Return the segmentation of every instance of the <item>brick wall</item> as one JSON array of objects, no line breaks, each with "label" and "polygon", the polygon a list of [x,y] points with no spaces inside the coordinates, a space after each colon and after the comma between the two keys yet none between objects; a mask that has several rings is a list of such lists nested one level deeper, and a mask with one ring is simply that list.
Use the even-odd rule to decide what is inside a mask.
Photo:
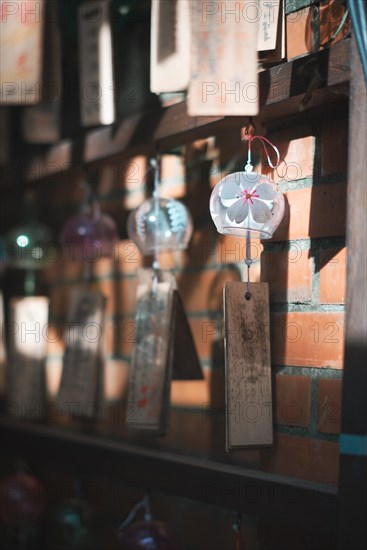
[{"label": "brick wall", "polygon": [[[188,252],[162,257],[162,264],[175,273],[203,368],[204,381],[173,381],[171,389],[171,413],[168,433],[163,437],[150,437],[127,433],[124,424],[127,379],[134,337],[134,298],[137,267],[149,264],[126,237],[127,213],[143,201],[152,183],[146,181],[147,158],[144,154],[105,166],[97,176],[102,209],[114,217],[119,227],[121,239],[114,259],[93,262],[93,282],[108,298],[106,328],[105,395],[104,417],[95,424],[95,430],[144,445],[244,466],[321,483],[336,483],[338,475],[338,437],[340,422],[340,400],[343,359],[343,336],[346,259],[345,236],[348,121],[336,112],[334,118],[320,116],[300,125],[281,120],[278,127],[269,128],[268,136],[280,149],[282,161],[275,174],[263,162],[262,169],[278,182],[286,198],[286,215],[273,240],[253,243],[253,281],[268,281],[270,290],[275,443],[272,448],[225,453],[224,414],[224,374],[222,288],[226,280],[240,280],[244,273],[244,240],[218,235],[207,211],[210,191],[226,169],[245,156],[238,133],[216,135],[216,140],[200,140],[182,150],[183,155],[167,154],[162,159],[162,196],[182,199],[193,214],[195,230]],[[333,35],[343,9],[339,2],[323,1],[317,9],[308,0],[287,0],[287,50],[289,59],[316,49]],[[162,498],[161,505],[190,548],[214,548],[234,548],[231,529],[233,514],[212,510],[175,501],[178,515],[173,516],[172,506]],[[248,548],[294,547],[323,548],[331,542],[313,533],[301,536],[288,526],[261,522],[257,536],[255,518],[248,518],[245,525]],[[72,182],[61,179],[51,186],[42,188],[39,198],[42,219],[59,231],[62,224],[76,209],[81,196],[80,173],[76,172]],[[65,320],[71,288],[82,284],[82,269],[62,258],[42,275],[51,297],[51,320],[61,325]],[[55,397],[61,370],[62,341],[49,347],[47,370],[50,399]],[[188,521],[194,527],[183,534]]]}]

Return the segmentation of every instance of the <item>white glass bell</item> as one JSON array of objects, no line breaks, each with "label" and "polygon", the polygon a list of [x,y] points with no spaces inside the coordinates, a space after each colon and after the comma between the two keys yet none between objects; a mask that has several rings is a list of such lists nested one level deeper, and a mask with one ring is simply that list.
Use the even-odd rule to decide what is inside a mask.
[{"label": "white glass bell", "polygon": [[249,231],[254,238],[270,239],[282,220],[284,212],[284,198],[282,193],[274,183],[266,176],[249,171],[233,173],[222,178],[214,188],[210,200],[210,213],[219,233],[236,236],[246,237]]},{"label": "white glass bell", "polygon": [[152,197],[130,213],[127,226],[129,238],[136,243],[142,253],[146,255],[151,255],[155,252],[160,253],[186,249],[190,240],[192,234],[193,228],[192,218],[186,207],[181,202],[172,199],[158,198]]}]

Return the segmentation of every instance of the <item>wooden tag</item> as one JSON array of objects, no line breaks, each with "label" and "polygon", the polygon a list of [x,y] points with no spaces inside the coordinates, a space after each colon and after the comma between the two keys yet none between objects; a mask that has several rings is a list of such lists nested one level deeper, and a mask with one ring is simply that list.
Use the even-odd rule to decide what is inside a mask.
[{"label": "wooden tag", "polygon": [[59,23],[58,18],[58,4],[54,1],[48,3],[47,14],[48,16],[45,28],[45,44],[43,77],[44,99],[37,105],[23,108],[22,130],[23,134],[23,139],[29,143],[55,143],[61,139],[60,126],[61,94],[62,86],[61,63],[61,40]]},{"label": "wooden tag", "polygon": [[273,441],[270,342],[269,317],[269,299],[267,283],[251,283],[251,290],[252,296],[250,300],[245,300],[246,284],[239,282],[227,282],[224,291],[226,387],[226,442],[227,450],[252,446],[258,446],[271,445]]},{"label": "wooden tag", "polygon": [[6,383],[5,376],[6,355],[5,338],[5,330],[4,309],[3,296],[0,290],[0,398],[5,395],[6,388],[5,387],[5,381]]},{"label": "wooden tag", "polygon": [[109,0],[92,0],[81,4],[79,8],[79,46],[80,58],[81,122],[83,126],[105,125],[112,124],[115,120],[115,103],[113,73],[112,44],[112,35],[110,19],[110,11],[111,5]]},{"label": "wooden tag", "polygon": [[72,411],[73,416],[85,419],[91,419],[95,417],[99,406],[97,400],[99,392],[101,357],[104,328],[104,319],[106,299],[100,292],[95,292],[88,289],[75,289],[71,298],[71,302],[65,334],[65,351],[63,361],[63,369],[58,398],[61,407],[68,412]]},{"label": "wooden tag", "polygon": [[173,318],[173,293],[176,283],[173,275],[168,272],[160,271],[157,285],[153,288],[153,270],[138,270],[139,283],[137,288],[136,341],[133,353],[129,380],[128,401],[128,407],[126,422],[129,428],[144,430],[157,433],[164,433],[167,426],[172,361],[170,341]]},{"label": "wooden tag", "polygon": [[190,68],[191,58],[190,53],[191,35],[190,0],[152,0],[151,28],[151,91],[155,93],[174,92],[187,90],[190,79]]},{"label": "wooden tag", "polygon": [[45,387],[45,360],[47,348],[47,331],[49,300],[45,297],[27,297],[25,298],[14,298],[10,301],[9,330],[9,353],[7,375],[7,398],[12,415],[27,420],[40,420],[44,413]]},{"label": "wooden tag", "polygon": [[282,0],[262,0],[260,3],[260,18],[258,30],[258,46],[257,44],[258,51],[264,51],[273,50],[276,48],[278,35],[280,6]]},{"label": "wooden tag", "polygon": [[173,312],[172,335],[170,341],[172,348],[172,380],[203,380],[203,374],[200,361],[196,349],[189,323],[178,290],[174,290],[173,303]]},{"label": "wooden tag", "polygon": [[275,44],[275,48],[260,52],[260,59],[262,63],[278,63],[283,60],[286,56],[286,25],[285,4],[285,0],[280,0],[279,9],[277,31],[276,39]]},{"label": "wooden tag", "polygon": [[3,1],[0,6],[1,11],[0,24],[0,63],[1,69],[0,102],[5,105],[18,104],[33,104],[39,102],[42,94],[43,34],[45,19],[44,15],[45,11],[44,0],[30,0],[26,2],[21,0]]},{"label": "wooden tag", "polygon": [[259,12],[259,6],[256,1],[244,0],[236,1],[232,0],[204,2],[200,0],[192,0],[192,46],[191,79],[188,100],[188,112],[190,116],[206,115],[210,116],[243,115],[257,115],[259,108],[259,97],[257,61],[257,45]]}]

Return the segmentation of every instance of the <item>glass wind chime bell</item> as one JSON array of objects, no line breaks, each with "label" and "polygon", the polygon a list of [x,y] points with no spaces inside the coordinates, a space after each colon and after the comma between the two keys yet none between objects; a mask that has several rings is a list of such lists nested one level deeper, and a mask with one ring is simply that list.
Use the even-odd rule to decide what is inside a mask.
[{"label": "glass wind chime bell", "polygon": [[[250,135],[247,131],[243,139],[247,142],[248,150],[247,163],[243,172],[239,172],[225,176],[214,188],[210,201],[210,212],[218,231],[223,234],[246,238],[246,250],[247,284],[236,281],[227,282],[224,289],[225,347],[226,377],[225,381],[226,403],[226,444],[227,450],[267,445],[271,445],[273,441],[271,412],[268,416],[260,413],[270,406],[271,411],[271,376],[269,297],[268,283],[263,282],[250,284],[250,268],[252,264],[250,242],[251,237],[266,239],[271,238],[282,219],[284,211],[284,197],[275,184],[266,175],[254,173],[251,156],[251,145],[254,140],[260,140],[264,148],[270,166],[275,169],[279,163],[280,157],[278,149],[268,140],[261,136]],[[246,412],[255,402],[259,412],[255,422]],[[276,165],[271,162],[267,146],[273,147],[277,157]],[[235,420],[232,412],[235,410],[239,412]]]},{"label": "glass wind chime bell", "polygon": [[[175,279],[173,274],[160,268],[159,255],[163,252],[171,252],[187,248],[193,229],[191,217],[185,206],[177,200],[160,198],[159,193],[159,162],[155,159],[149,162],[155,173],[153,197],[131,212],[128,222],[128,235],[144,255],[153,255],[153,269],[139,269],[138,275],[136,314],[136,339],[132,357],[129,381],[129,401],[137,404],[136,414],[127,413],[126,421],[129,428],[145,430],[151,433],[164,433],[167,427],[169,400],[170,377],[172,376],[175,338],[174,333],[177,322],[179,298]],[[188,338],[185,353],[191,353],[190,363],[196,366],[198,361]],[[182,327],[183,312],[181,312],[180,322]]]},{"label": "glass wind chime bell", "polygon": [[[254,140],[260,140],[264,148],[269,165],[275,170],[279,164],[280,158],[278,149],[265,137],[247,134],[242,139],[248,143],[248,151],[247,162],[243,172],[238,172],[227,175],[219,181],[213,190],[210,200],[210,212],[218,233],[247,238],[246,257],[246,264],[249,270],[252,262],[250,256],[250,238],[270,239],[279,225],[284,215],[284,196],[278,187],[267,176],[253,172],[251,145]],[[271,160],[267,148],[269,144],[276,153],[277,159],[275,166]]]},{"label": "glass wind chime bell", "polygon": [[155,255],[164,252],[169,252],[186,249],[191,238],[193,227],[192,220],[190,214],[184,205],[179,201],[172,199],[160,198],[159,193],[159,168],[157,160],[153,159],[149,162],[155,171],[155,180],[153,197],[148,200],[131,212],[128,221],[128,234],[130,239],[134,241],[144,255]]},{"label": "glass wind chime bell", "polygon": [[68,254],[68,258],[72,261],[78,261],[87,260],[91,261],[105,257],[109,257],[113,255],[114,248],[118,241],[118,235],[116,225],[111,217],[101,213],[100,205],[89,184],[83,183],[85,190],[83,200],[79,212],[68,220],[63,227],[61,232],[60,239],[62,247]]}]

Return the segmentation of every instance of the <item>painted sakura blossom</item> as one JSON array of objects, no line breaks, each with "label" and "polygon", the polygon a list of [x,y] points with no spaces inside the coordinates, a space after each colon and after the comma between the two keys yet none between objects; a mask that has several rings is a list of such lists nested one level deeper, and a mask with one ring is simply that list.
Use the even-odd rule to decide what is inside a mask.
[{"label": "painted sakura blossom", "polygon": [[210,201],[210,213],[219,233],[243,237],[248,236],[249,231],[255,238],[268,239],[272,237],[284,214],[284,198],[281,191],[267,176],[247,170],[242,172],[238,172],[227,175],[219,181],[213,190]]},{"label": "painted sakura blossom", "polygon": [[[260,178],[255,174],[248,174],[237,182],[234,178],[224,184],[221,191],[221,201],[224,206],[229,207],[227,211],[227,215],[230,221],[241,225],[248,217],[250,212],[254,221],[261,224],[269,220],[272,215],[273,201],[276,196],[276,190],[269,184],[259,182]],[[250,187],[251,181],[255,179],[256,183]]]}]

